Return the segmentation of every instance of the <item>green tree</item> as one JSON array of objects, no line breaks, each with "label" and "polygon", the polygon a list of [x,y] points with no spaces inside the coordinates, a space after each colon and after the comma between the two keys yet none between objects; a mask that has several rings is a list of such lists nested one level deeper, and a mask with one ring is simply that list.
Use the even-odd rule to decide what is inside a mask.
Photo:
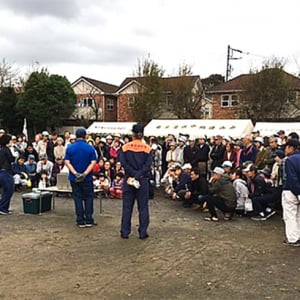
[{"label": "green tree", "polygon": [[215,86],[224,82],[225,80],[224,76],[223,76],[219,74],[213,74],[208,77],[201,80],[203,87],[204,91],[205,91],[209,90]]},{"label": "green tree", "polygon": [[24,91],[19,100],[17,106],[22,115],[26,118],[30,128],[35,132],[43,129],[50,128],[53,130],[57,127],[61,126],[63,119],[68,118],[74,110],[76,101],[76,97],[69,81],[64,77],[57,75],[49,75],[46,70],[32,72],[24,86]]},{"label": "green tree", "polygon": [[201,109],[203,102],[203,90],[201,81],[199,76],[193,76],[191,66],[184,63],[179,66],[178,71],[178,75],[175,77],[166,78],[165,83],[165,90],[169,92],[170,104],[170,108],[175,115],[179,118],[183,119],[184,118],[190,119],[191,118],[201,118]]},{"label": "green tree", "polygon": [[265,63],[260,71],[250,71],[250,75],[245,77],[242,83],[242,91],[239,95],[239,109],[238,114],[240,118],[251,118],[253,122],[262,121],[278,121],[293,117],[294,112],[299,110],[295,92],[293,91],[291,83],[294,77],[283,70],[283,65],[281,61],[276,58]]},{"label": "green tree", "polygon": [[6,87],[2,87],[0,94],[0,113],[1,127],[6,129],[8,133],[9,132],[14,133],[18,133],[22,132],[23,119],[22,118],[18,110],[17,109],[17,103],[18,97],[16,93],[14,88],[10,86]]},{"label": "green tree", "polygon": [[138,85],[137,92],[135,96],[135,100],[132,106],[132,115],[135,116],[136,121],[138,121],[144,124],[148,123],[151,119],[159,116],[163,93],[162,77],[164,73],[163,69],[156,63],[152,60],[148,58],[142,61],[138,61],[138,65],[135,76],[137,77]]}]

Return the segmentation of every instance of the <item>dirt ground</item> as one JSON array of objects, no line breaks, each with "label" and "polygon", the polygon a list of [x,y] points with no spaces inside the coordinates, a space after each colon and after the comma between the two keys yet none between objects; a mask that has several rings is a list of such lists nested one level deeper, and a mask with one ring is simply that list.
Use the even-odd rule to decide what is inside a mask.
[{"label": "dirt ground", "polygon": [[13,215],[0,216],[0,299],[300,299],[300,249],[282,245],[285,230],[279,213],[266,222],[256,222],[246,218],[236,218],[230,222],[221,221],[217,223],[202,221],[205,214],[182,207],[181,203],[165,199],[158,193],[150,203],[151,210],[150,239],[139,241],[137,233],[137,215],[135,210],[133,221],[133,232],[128,240],[120,239],[119,232],[121,200],[103,199],[104,214],[99,214],[99,199],[95,204],[95,220],[99,226],[80,229],[75,226],[73,202],[71,198],[57,197],[55,210],[38,215],[24,214],[20,193],[15,193],[12,202]]}]

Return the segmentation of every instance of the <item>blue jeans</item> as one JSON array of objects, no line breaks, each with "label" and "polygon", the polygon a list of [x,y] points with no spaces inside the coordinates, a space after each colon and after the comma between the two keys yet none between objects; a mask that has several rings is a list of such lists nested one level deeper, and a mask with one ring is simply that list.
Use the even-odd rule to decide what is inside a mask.
[{"label": "blue jeans", "polygon": [[94,193],[93,186],[93,182],[91,181],[86,182],[86,181],[78,183],[71,181],[72,192],[72,196],[74,200],[75,207],[76,219],[77,224],[94,224],[93,215]]},{"label": "blue jeans", "polygon": [[277,201],[276,195],[274,194],[264,194],[264,195],[253,197],[252,200],[254,212],[257,216],[260,213],[264,213],[269,203],[273,203]]},{"label": "blue jeans", "polygon": [[8,212],[11,199],[12,196],[14,191],[14,183],[13,176],[7,172],[5,171],[0,171],[0,186],[2,189],[1,197],[0,202],[0,210],[6,212]]}]

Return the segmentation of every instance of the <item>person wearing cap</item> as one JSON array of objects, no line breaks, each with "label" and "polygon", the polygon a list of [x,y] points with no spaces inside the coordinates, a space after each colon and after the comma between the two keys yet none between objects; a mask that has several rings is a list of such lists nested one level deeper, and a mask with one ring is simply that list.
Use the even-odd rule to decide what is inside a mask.
[{"label": "person wearing cap", "polygon": [[20,153],[18,148],[16,144],[17,143],[17,139],[15,135],[13,135],[12,134],[10,143],[9,147],[12,154],[15,158],[15,160],[19,157],[21,153]]},{"label": "person wearing cap", "polygon": [[1,138],[4,134],[5,136],[5,132],[6,133],[4,129],[0,129],[0,136]]},{"label": "person wearing cap", "polygon": [[14,190],[14,180],[12,174],[12,169],[11,165],[15,159],[12,154],[8,146],[11,140],[11,136],[6,134],[5,134],[0,137],[0,186],[1,190],[0,207],[0,215],[7,215],[11,212],[9,210],[11,198],[13,194]]},{"label": "person wearing cap", "polygon": [[286,141],[285,148],[285,153],[287,157],[284,166],[286,178],[283,182],[282,202],[283,214],[283,218],[285,225],[285,236],[284,245],[295,246],[300,246],[300,167],[300,162],[299,141],[291,139]]},{"label": "person wearing cap", "polygon": [[209,183],[209,195],[205,196],[206,204],[210,214],[211,215],[203,220],[216,222],[220,220],[217,215],[216,208],[217,208],[224,213],[224,220],[228,221],[232,219],[234,212],[236,207],[237,201],[236,195],[231,181],[223,177],[224,173],[223,168],[219,167],[215,167],[212,172],[212,176]]},{"label": "person wearing cap", "polygon": [[254,140],[254,144],[257,149],[256,159],[255,160],[255,164],[258,168],[259,169],[263,169],[265,166],[266,168],[266,159],[267,159],[269,155],[269,151],[264,146],[264,141],[262,137],[256,137]]},{"label": "person wearing cap", "polygon": [[55,160],[56,162],[57,158],[61,158],[62,156],[62,159],[65,155],[66,149],[63,143],[64,143],[64,141],[62,137],[57,137],[55,147],[54,145],[54,149],[53,151]]},{"label": "person wearing cap", "polygon": [[22,190],[22,186],[28,185],[30,187],[32,182],[28,183],[28,180],[30,180],[29,174],[27,173],[27,169],[25,165],[25,157],[21,155],[17,158],[17,159],[12,165],[12,172],[14,180],[15,187],[15,191],[17,191],[18,192]]},{"label": "person wearing cap", "polygon": [[148,203],[149,191],[149,185],[148,181],[151,174],[152,155],[150,146],[142,141],[144,128],[141,124],[138,123],[134,125],[133,124],[132,133],[133,140],[130,142],[123,145],[119,154],[119,160],[124,168],[125,172],[123,188],[122,214],[120,234],[121,238],[127,239],[131,232],[131,221],[134,204],[136,198],[139,217],[139,226],[138,231],[140,240],[148,238],[148,228],[150,220]]},{"label": "person wearing cap", "polygon": [[33,154],[29,154],[27,158],[27,160],[24,164],[26,168],[27,174],[28,174],[32,184],[32,187],[36,187],[38,182],[37,169],[37,163],[35,159],[35,155]]},{"label": "person wearing cap", "polygon": [[178,138],[178,144],[176,149],[177,155],[177,162],[179,162],[182,166],[184,163],[184,150],[186,143],[186,138],[182,136]]},{"label": "person wearing cap", "polygon": [[48,131],[43,131],[42,134],[42,139],[38,141],[37,145],[37,149],[36,149],[39,156],[40,158],[42,154],[47,154],[47,149],[49,141],[49,135]]},{"label": "person wearing cap", "polygon": [[115,133],[113,136],[113,143],[116,142],[118,142],[121,146],[125,143],[121,140],[121,134],[119,133]]},{"label": "person wearing cap", "polygon": [[269,205],[270,204],[276,202],[276,194],[275,196],[276,190],[272,185],[269,179],[270,179],[271,170],[269,168],[265,168],[259,172],[257,168],[254,164],[249,164],[243,171],[246,175],[249,180],[249,190],[250,194],[248,196],[252,201],[253,205],[254,215],[251,219],[257,221],[265,221],[267,220],[276,213]]},{"label": "person wearing cap", "polygon": [[260,131],[259,130],[256,130],[252,131],[252,140],[254,140],[259,137],[260,137]]},{"label": "person wearing cap", "polygon": [[224,171],[224,176],[225,174],[228,175],[228,173],[232,170],[233,166],[232,162],[228,160],[226,160],[222,163],[221,167],[222,167]]},{"label": "person wearing cap", "polygon": [[46,153],[40,155],[40,159],[37,164],[37,173],[39,178],[40,176],[42,171],[46,171],[47,173],[47,177],[50,183],[50,180],[53,168],[54,163],[49,160],[48,161],[48,157]]},{"label": "person wearing cap", "polygon": [[210,157],[212,161],[211,163],[211,167],[212,171],[215,167],[219,167],[222,165],[225,149],[225,147],[223,143],[223,139],[222,136],[218,135],[216,135],[214,142],[214,144],[210,153]]},{"label": "person wearing cap", "polygon": [[67,147],[64,159],[66,167],[69,169],[69,176],[68,176],[72,189],[72,195],[75,206],[76,220],[77,226],[81,228],[86,227],[91,227],[96,224],[93,217],[94,207],[94,193],[92,172],[97,160],[95,148],[86,142],[86,131],[83,127],[76,130],[76,142]]}]

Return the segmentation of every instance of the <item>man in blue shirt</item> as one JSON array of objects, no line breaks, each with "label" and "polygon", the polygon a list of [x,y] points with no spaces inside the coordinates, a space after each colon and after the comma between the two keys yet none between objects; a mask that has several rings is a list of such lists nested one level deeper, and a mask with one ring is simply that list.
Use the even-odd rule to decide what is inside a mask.
[{"label": "man in blue shirt", "polygon": [[66,150],[65,163],[69,170],[69,178],[72,189],[72,194],[75,204],[76,220],[78,227],[82,228],[85,227],[91,227],[95,225],[93,217],[93,210],[94,194],[92,172],[94,166],[97,160],[97,156],[94,148],[85,141],[86,134],[86,130],[82,128],[76,130],[76,142],[68,146]]}]

